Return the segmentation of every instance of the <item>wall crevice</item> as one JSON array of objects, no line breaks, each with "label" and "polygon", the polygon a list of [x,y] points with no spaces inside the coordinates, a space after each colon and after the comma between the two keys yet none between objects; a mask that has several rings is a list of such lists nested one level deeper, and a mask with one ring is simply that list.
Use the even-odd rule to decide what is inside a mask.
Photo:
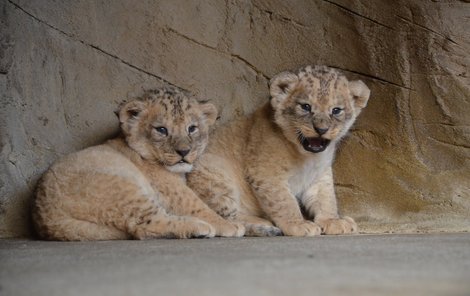
[{"label": "wall crevice", "polygon": [[252,70],[256,73],[262,76],[266,79],[269,80],[270,78],[255,66],[251,63],[239,55],[229,52],[227,52],[221,51],[215,47],[210,46],[194,39],[173,29],[174,28],[167,27],[167,31],[171,32],[184,39],[190,42],[194,43],[198,45],[217,52],[235,59],[239,61],[246,66]]},{"label": "wall crevice", "polygon": [[412,91],[413,89],[407,86],[398,84],[376,76],[369,74],[364,73],[357,71],[344,68],[336,66],[330,65],[329,64],[330,67],[347,72],[359,75],[365,77],[375,80],[397,87]]},{"label": "wall crevice", "polygon": [[303,28],[308,28],[310,27],[298,21],[293,19],[277,13],[273,11],[267,10],[257,6],[258,5],[253,5],[253,7],[259,10],[259,11],[269,15],[270,20],[273,20],[273,18],[277,18],[285,22],[293,24],[295,26],[297,26]]},{"label": "wall crevice", "polygon": [[364,19],[383,27],[387,28],[391,30],[396,31],[396,29],[392,27],[385,24],[379,22],[373,19],[363,15],[344,6],[337,3],[333,1],[325,0],[322,1],[325,2],[335,6],[349,13]]},{"label": "wall crevice", "polygon": [[431,29],[423,25],[417,23],[412,20],[411,20],[399,15],[396,15],[398,19],[402,20],[404,22],[422,29],[427,31],[431,33],[439,36],[460,47],[461,45],[449,37],[441,33]]}]

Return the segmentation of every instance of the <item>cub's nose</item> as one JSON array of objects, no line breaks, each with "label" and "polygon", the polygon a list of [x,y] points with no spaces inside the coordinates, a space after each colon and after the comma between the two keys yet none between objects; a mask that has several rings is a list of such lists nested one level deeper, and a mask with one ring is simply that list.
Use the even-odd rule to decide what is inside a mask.
[{"label": "cub's nose", "polygon": [[177,154],[178,154],[182,157],[184,157],[190,152],[189,148],[188,150],[176,150]]},{"label": "cub's nose", "polygon": [[315,131],[320,135],[321,135],[325,134],[328,130],[328,128],[322,128],[314,127]]}]

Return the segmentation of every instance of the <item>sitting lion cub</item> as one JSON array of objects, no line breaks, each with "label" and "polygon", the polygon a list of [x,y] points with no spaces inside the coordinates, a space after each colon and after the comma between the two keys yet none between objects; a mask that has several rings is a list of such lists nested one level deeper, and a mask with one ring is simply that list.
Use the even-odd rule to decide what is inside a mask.
[{"label": "sitting lion cub", "polygon": [[209,126],[216,122],[217,110],[212,104],[201,103],[173,88],[162,88],[148,93],[122,106],[118,114],[123,135],[101,145],[92,147],[67,156],[55,163],[45,174],[38,185],[33,213],[33,217],[38,233],[42,238],[54,240],[104,240],[134,238],[141,239],[163,237],[179,238],[225,236],[243,236],[245,227],[227,221],[208,208],[185,183],[185,174],[191,170],[194,162],[201,154],[207,145]]},{"label": "sitting lion cub", "polygon": [[233,122],[217,130],[211,138],[208,149],[188,177],[188,185],[199,194],[209,206],[222,216],[230,220],[244,222],[246,229],[246,235],[261,236],[269,236],[283,234],[293,236],[309,236],[321,234],[338,234],[353,233],[357,231],[356,223],[350,217],[339,217],[337,207],[333,183],[332,166],[336,145],[346,133],[368,101],[370,90],[362,81],[349,81],[335,70],[324,66],[306,66],[295,73],[285,72],[279,74],[270,81],[271,101],[249,117]]}]

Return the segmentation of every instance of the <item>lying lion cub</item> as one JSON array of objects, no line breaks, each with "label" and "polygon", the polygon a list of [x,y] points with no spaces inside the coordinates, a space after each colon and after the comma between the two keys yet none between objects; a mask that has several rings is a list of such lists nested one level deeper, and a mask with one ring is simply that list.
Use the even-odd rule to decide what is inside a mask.
[{"label": "lying lion cub", "polygon": [[216,122],[217,110],[212,104],[201,103],[173,88],[163,88],[148,93],[122,106],[119,112],[122,136],[100,145],[92,147],[67,156],[55,163],[46,173],[38,185],[33,213],[33,217],[38,233],[42,238],[54,240],[104,240],[134,238],[141,239],[163,237],[179,238],[225,236],[243,236],[245,227],[224,220],[204,204],[185,183],[185,174],[191,170],[194,162],[201,154],[207,145],[209,126]]},{"label": "lying lion cub", "polygon": [[332,165],[336,145],[346,133],[368,101],[370,90],[362,81],[349,81],[335,70],[324,66],[306,66],[295,73],[283,72],[273,78],[270,83],[271,101],[248,117],[231,123],[217,130],[211,138],[207,153],[203,155],[195,168],[188,176],[188,183],[212,209],[229,220],[243,222],[247,228],[247,235],[262,236],[280,235],[280,229],[285,235],[296,236],[309,236],[321,234],[336,234],[353,233],[357,231],[356,223],[351,218],[338,215],[332,175]]}]

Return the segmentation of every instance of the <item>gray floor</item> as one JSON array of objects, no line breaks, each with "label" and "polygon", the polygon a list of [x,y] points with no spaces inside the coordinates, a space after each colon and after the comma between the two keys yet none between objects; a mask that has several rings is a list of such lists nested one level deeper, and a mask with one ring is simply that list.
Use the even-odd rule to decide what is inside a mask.
[{"label": "gray floor", "polygon": [[0,295],[35,295],[258,295],[400,295],[470,295],[470,234],[436,234],[432,235],[383,235],[327,236],[308,238],[290,238],[286,237],[268,238],[126,241],[82,243],[78,242],[70,243],[15,240],[0,240]]}]

